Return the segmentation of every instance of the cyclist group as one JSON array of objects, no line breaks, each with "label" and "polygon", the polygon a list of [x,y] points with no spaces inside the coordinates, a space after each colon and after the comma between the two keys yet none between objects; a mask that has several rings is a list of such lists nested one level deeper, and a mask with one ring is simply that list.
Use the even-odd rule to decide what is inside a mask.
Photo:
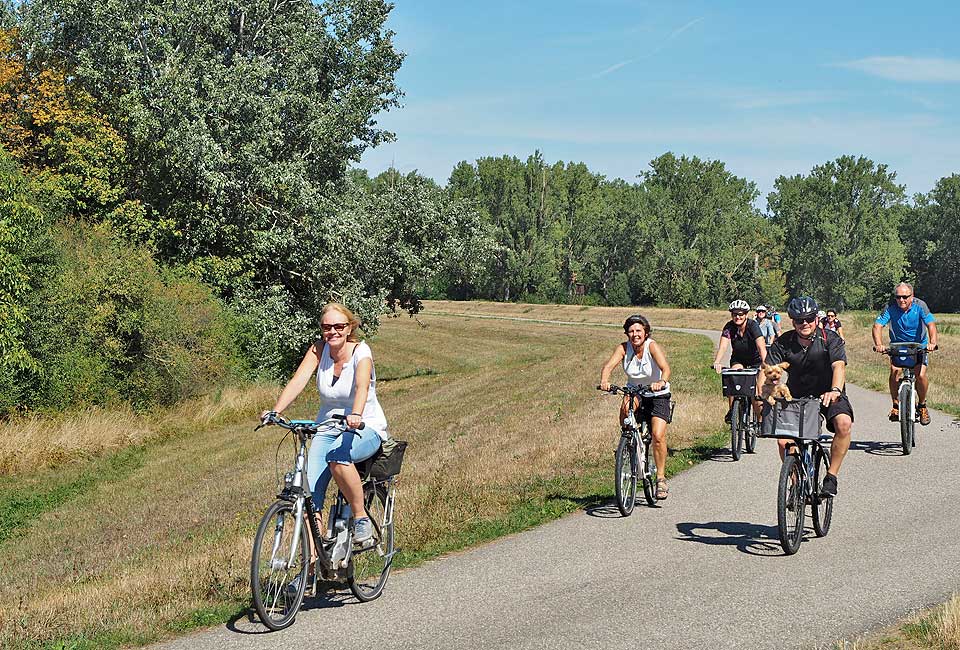
[{"label": "cyclist group", "polygon": [[[315,375],[321,402],[317,421],[336,415],[346,416],[346,429],[315,436],[306,467],[310,492],[319,500],[316,511],[322,513],[322,500],[331,476],[342,491],[354,514],[355,540],[361,542],[372,534],[370,521],[365,514],[361,481],[354,464],[374,456],[389,437],[387,422],[376,395],[376,376],[371,349],[356,336],[359,320],[346,306],[331,302],[321,312],[321,339],[311,345],[296,371],[279,396],[272,410],[263,412],[262,418],[283,413]],[[834,434],[828,472],[821,489],[825,497],[837,494],[837,476],[849,446],[854,414],[845,389],[846,352],[842,328],[834,310],[822,312],[814,298],[803,296],[791,299],[786,309],[794,328],[785,332],[763,304],[756,307],[756,319],[748,319],[749,303],[738,298],[729,305],[731,320],[723,327],[713,366],[719,372],[727,348],[731,349],[731,368],[752,368],[789,362],[787,387],[794,396],[818,396],[827,428]],[[670,367],[663,349],[651,336],[651,323],[641,315],[630,316],[624,323],[625,342],[618,345],[601,369],[600,388],[609,389],[611,372],[620,365],[632,386],[648,386],[638,405],[625,397],[617,423],[622,422],[629,408],[636,408],[637,418],[650,421],[657,472],[656,497],[664,500],[669,493],[664,473],[667,453],[666,428],[670,418]],[[874,349],[881,353],[887,349],[881,338],[883,328],[889,324],[891,341],[919,343],[932,350],[937,346],[936,321],[924,302],[914,297],[912,285],[903,282],[894,289],[893,298],[876,319],[872,333]],[[922,426],[931,422],[925,401],[929,386],[925,359],[917,374],[918,413]],[[893,404],[889,419],[898,420],[897,392],[899,369],[891,365],[889,383]],[[785,441],[780,441],[779,453],[783,457]]]},{"label": "cyclist group", "polygon": [[[812,297],[800,296],[790,300],[787,309],[793,328],[783,333],[764,305],[756,306],[756,319],[747,318],[751,307],[745,300],[737,299],[728,306],[731,318],[722,329],[713,365],[718,374],[729,348],[731,369],[757,368],[788,362],[787,386],[793,396],[819,398],[826,427],[833,435],[829,466],[821,488],[822,497],[837,495],[839,471],[850,445],[854,413],[846,392],[846,354],[843,330],[835,310],[823,311]],[[651,329],[647,318],[634,314],[623,324],[627,341],[619,345],[601,369],[600,389],[609,390],[610,373],[621,364],[630,384],[650,386],[650,390],[642,396],[636,410],[637,419],[650,419],[657,469],[657,498],[666,498],[667,490],[663,474],[666,456],[665,434],[669,410],[669,369],[663,349],[649,338]],[[923,301],[915,298],[911,284],[901,283],[895,287],[892,299],[875,320],[872,333],[875,352],[887,351],[881,340],[883,326],[890,325],[890,341],[918,343],[932,351],[938,346],[935,319]],[[918,397],[917,412],[921,425],[929,425],[930,419],[925,399],[929,386],[926,355],[918,373],[917,388]],[[889,417],[892,422],[899,419],[897,393],[900,370],[891,363],[889,384],[893,405]],[[624,397],[618,422],[622,421],[633,399]],[[778,449],[782,459],[788,442],[780,438]],[[759,418],[762,404],[757,400],[754,407]],[[729,409],[725,421],[731,421]]]}]

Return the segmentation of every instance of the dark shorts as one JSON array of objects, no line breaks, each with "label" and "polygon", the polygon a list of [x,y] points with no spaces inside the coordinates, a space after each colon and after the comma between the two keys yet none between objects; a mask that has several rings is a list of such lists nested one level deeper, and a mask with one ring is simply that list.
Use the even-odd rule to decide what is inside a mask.
[{"label": "dark shorts", "polygon": [[854,416],[852,406],[845,394],[840,396],[827,407],[821,406],[821,413],[824,417],[826,422],[826,427],[829,432],[835,433],[833,420],[837,415],[845,414],[849,416],[853,422]]},{"label": "dark shorts", "polygon": [[736,364],[740,364],[745,368],[761,368],[761,361],[755,357],[745,357],[731,356],[730,363],[731,367]]},{"label": "dark shorts", "polygon": [[670,403],[671,399],[671,395],[667,395],[652,397],[641,397],[639,407],[636,412],[636,416],[639,422],[652,417],[657,417],[662,419],[669,424],[672,420]]}]

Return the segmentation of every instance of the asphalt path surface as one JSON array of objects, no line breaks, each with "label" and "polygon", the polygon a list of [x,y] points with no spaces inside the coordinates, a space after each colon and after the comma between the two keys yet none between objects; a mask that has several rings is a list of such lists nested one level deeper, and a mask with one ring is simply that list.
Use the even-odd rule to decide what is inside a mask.
[{"label": "asphalt path surface", "polygon": [[650,509],[641,498],[632,516],[623,519],[612,503],[595,506],[554,522],[392,575],[382,598],[362,605],[345,591],[309,598],[291,629],[270,633],[255,620],[244,618],[220,628],[198,632],[158,646],[164,648],[473,648],[820,648],[897,621],[915,609],[946,601],[960,585],[960,475],[955,448],[960,432],[950,415],[932,411],[932,425],[917,428],[918,445],[911,456],[901,456],[898,424],[887,421],[888,396],[848,386],[855,413],[853,443],[840,474],[830,535],[816,539],[807,516],[808,531],[797,555],[784,556],[777,534],[776,487],[779,469],[775,440],[759,440],[756,453],[734,462],[727,451],[671,479],[669,499]]}]

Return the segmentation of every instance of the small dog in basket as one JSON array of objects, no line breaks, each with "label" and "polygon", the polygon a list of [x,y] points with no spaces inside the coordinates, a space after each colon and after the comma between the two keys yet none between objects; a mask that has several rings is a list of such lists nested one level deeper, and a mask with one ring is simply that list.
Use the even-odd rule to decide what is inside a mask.
[{"label": "small dog in basket", "polygon": [[782,398],[788,401],[792,401],[793,397],[788,387],[784,384],[779,383],[782,377],[783,373],[790,365],[787,361],[776,365],[768,366],[763,368],[760,378],[761,384],[761,398],[771,405],[775,403],[775,398]]}]

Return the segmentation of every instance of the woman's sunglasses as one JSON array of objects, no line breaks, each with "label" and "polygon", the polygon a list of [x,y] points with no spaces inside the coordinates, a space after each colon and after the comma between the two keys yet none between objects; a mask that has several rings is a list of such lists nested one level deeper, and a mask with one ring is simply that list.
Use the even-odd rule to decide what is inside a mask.
[{"label": "woman's sunglasses", "polygon": [[333,324],[321,324],[321,332],[329,332],[334,329],[337,333],[344,331],[345,328],[348,327],[349,323],[337,323]]}]

